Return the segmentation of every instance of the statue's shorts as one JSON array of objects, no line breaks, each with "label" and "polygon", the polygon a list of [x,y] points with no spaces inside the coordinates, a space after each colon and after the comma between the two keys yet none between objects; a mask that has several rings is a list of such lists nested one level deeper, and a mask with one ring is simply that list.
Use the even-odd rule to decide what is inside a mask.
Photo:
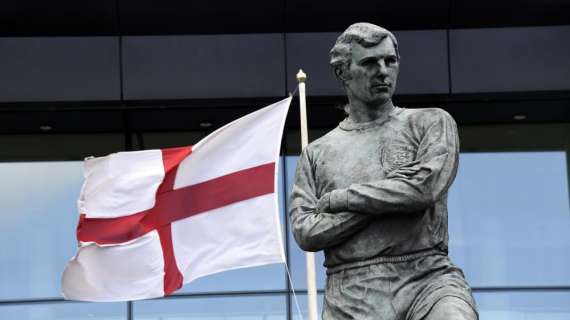
[{"label": "statue's shorts", "polygon": [[474,300],[471,291],[464,278],[463,272],[451,262],[446,255],[429,255],[409,261],[399,262],[378,263],[339,271],[328,275],[323,310],[323,320],[349,319],[366,320],[371,319],[394,320],[423,320],[439,301],[447,297],[457,297],[466,303],[459,303],[459,308],[468,308],[472,310],[459,310],[474,316],[468,318],[478,319]]}]

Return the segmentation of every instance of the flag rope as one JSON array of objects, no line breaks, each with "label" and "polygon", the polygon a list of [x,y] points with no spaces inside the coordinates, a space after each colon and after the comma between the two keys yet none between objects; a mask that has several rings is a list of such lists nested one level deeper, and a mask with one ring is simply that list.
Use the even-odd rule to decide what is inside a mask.
[{"label": "flag rope", "polygon": [[295,96],[295,95],[298,91],[299,90],[299,86],[296,86],[295,90],[293,92],[289,92],[289,96],[291,97]]},{"label": "flag rope", "polygon": [[288,263],[284,263],[289,282],[293,296],[294,301],[297,311],[298,314],[301,320],[305,320],[304,319],[298,300],[295,290],[292,278],[289,267],[287,264]]}]

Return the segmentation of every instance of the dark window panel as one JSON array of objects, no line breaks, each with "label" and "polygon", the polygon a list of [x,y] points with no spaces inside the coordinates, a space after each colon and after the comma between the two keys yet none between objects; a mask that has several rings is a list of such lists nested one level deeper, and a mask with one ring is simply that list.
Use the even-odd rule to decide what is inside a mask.
[{"label": "dark window panel", "polygon": [[233,33],[253,33],[282,32],[284,18],[283,9],[284,1],[267,1],[263,0],[241,1],[224,1],[216,0],[203,2],[199,1],[169,0],[163,1],[141,0],[119,0],[121,19],[121,31],[127,35],[180,34],[210,34]]},{"label": "dark window panel", "polygon": [[0,151],[0,162],[33,161],[57,161],[82,160],[86,157],[91,156],[104,156],[111,153],[125,150],[125,138],[123,134],[109,134],[20,134],[0,135],[0,143],[3,147]]},{"label": "dark window panel", "polygon": [[452,93],[487,92],[558,90],[570,90],[570,65],[567,60],[570,55],[570,26],[557,26],[555,27],[536,27],[493,29],[480,29],[472,30],[466,29],[450,31],[450,49],[452,89]]},{"label": "dark window panel", "polygon": [[329,52],[340,33],[294,33],[286,35],[287,59],[287,77],[288,91],[293,92],[297,86],[296,74],[301,68],[307,75],[307,79],[306,83],[307,89],[307,95],[327,96],[336,95],[342,95],[343,91],[340,82],[336,80],[332,69],[329,64]]},{"label": "dark window panel", "polygon": [[399,45],[399,49],[401,57],[400,70],[396,94],[440,94],[449,93],[448,69],[446,32],[443,30],[433,30],[431,31],[407,31],[395,32]]},{"label": "dark window panel", "polygon": [[185,132],[154,132],[142,133],[143,147],[142,145],[141,149],[155,149],[186,146],[195,144],[206,136],[205,132],[193,131],[189,131]]},{"label": "dark window panel", "polygon": [[[399,45],[402,58],[400,66],[400,74],[396,94],[405,94],[448,93],[449,84],[448,79],[447,49],[446,34],[445,30],[435,30],[431,31],[401,31],[395,32]],[[296,74],[301,67],[308,74],[307,85],[309,95],[325,96],[344,95],[340,82],[336,80],[332,69],[329,64],[329,52],[341,32],[336,33],[294,33],[286,35],[287,47],[288,91],[293,92],[297,85]]]},{"label": "dark window panel", "polygon": [[222,108],[217,107],[195,108],[176,108],[162,109],[158,108],[142,110],[134,110],[129,112],[129,121],[130,129],[134,131],[200,131],[206,134],[234,120],[269,104],[253,104],[249,107],[237,106]]},{"label": "dark window panel", "polygon": [[344,30],[351,24],[357,22],[368,22],[380,25],[391,30],[418,29],[429,29],[446,28],[448,21],[448,0],[420,1],[407,0],[401,1],[375,1],[369,0],[352,3],[336,0],[332,1],[320,0],[313,1],[293,0],[287,0],[287,10],[286,31],[291,32],[338,32]]},{"label": "dark window panel", "polygon": [[116,0],[86,0],[82,1],[66,0],[52,1],[20,0],[18,1],[2,1],[0,5],[0,36],[81,36],[114,35],[118,34],[117,23]]},{"label": "dark window panel", "polygon": [[101,100],[120,100],[119,63],[119,42],[117,37],[64,37],[46,38],[36,37],[34,38],[0,38],[0,63],[2,67],[0,74],[0,102],[38,101],[78,101]]},{"label": "dark window panel", "polygon": [[129,129],[125,125],[123,114],[119,111],[106,110],[92,111],[76,111],[12,111],[0,113],[0,133],[46,133],[44,134],[59,133],[88,132],[117,132]]},{"label": "dark window panel", "polygon": [[248,33],[315,32],[335,32],[345,29],[349,24],[359,21],[368,21],[396,30],[497,27],[554,25],[570,24],[570,3],[565,0],[545,0],[519,1],[513,0],[495,1],[489,0],[456,2],[447,0],[425,1],[414,0],[394,1],[360,1],[352,5],[342,1],[310,1],[294,0],[272,1],[255,0],[251,1],[210,1],[204,2],[176,0],[157,1],[145,0],[94,0],[80,1],[62,0],[57,2],[26,0],[16,1],[6,1],[0,5],[0,24],[4,27],[0,31],[0,36],[49,36],[128,35],[208,34]]},{"label": "dark window panel", "polygon": [[459,133],[462,151],[472,152],[483,151],[536,150],[563,150],[570,140],[570,124],[552,123],[554,124],[519,124],[478,126],[468,125],[459,127]]},{"label": "dark window panel", "polygon": [[283,96],[285,92],[283,39],[281,34],[250,34],[246,35],[183,36],[164,36],[126,37],[123,41],[124,97],[128,100],[159,99],[180,99]]},{"label": "dark window panel", "polygon": [[450,28],[502,27],[517,26],[563,25],[564,24],[570,24],[570,2],[566,0],[534,0],[530,1],[508,0],[480,0],[476,1],[451,1],[450,16]]}]

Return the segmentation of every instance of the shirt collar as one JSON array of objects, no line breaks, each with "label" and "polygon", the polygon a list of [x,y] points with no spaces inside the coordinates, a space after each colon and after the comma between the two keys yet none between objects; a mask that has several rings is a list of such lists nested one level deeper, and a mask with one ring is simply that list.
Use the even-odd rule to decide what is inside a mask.
[{"label": "shirt collar", "polygon": [[404,108],[400,108],[396,106],[394,107],[387,116],[383,116],[379,118],[372,121],[366,122],[362,122],[356,123],[347,117],[343,121],[338,124],[340,128],[346,131],[358,130],[362,130],[379,126],[383,125],[385,122],[389,121],[391,117],[398,114],[403,111]]}]

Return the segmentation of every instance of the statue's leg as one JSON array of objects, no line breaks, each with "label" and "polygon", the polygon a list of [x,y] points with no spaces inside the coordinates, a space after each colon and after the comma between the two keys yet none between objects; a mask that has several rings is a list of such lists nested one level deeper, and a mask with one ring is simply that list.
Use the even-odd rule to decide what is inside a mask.
[{"label": "statue's leg", "polygon": [[[400,320],[404,319],[405,313],[395,309],[393,304],[394,296],[393,292],[391,288],[393,282],[398,279],[398,270],[391,263],[364,266],[345,270],[327,276],[327,283],[325,293],[322,320]],[[405,297],[399,300],[412,300]]]},{"label": "statue's leg", "polygon": [[[425,267],[414,273],[416,281],[407,281],[408,285],[401,290],[401,294],[414,295],[414,301],[407,313],[406,320],[478,320],[475,300],[461,270],[454,265],[447,256],[429,256],[424,258],[416,260],[415,263]],[[412,290],[406,289],[415,283],[417,290],[417,294]],[[416,276],[423,275],[423,277]]]},{"label": "statue's leg", "polygon": [[437,302],[423,320],[476,320],[478,319],[477,315],[471,306],[466,302],[464,300],[454,296],[445,296]]}]

